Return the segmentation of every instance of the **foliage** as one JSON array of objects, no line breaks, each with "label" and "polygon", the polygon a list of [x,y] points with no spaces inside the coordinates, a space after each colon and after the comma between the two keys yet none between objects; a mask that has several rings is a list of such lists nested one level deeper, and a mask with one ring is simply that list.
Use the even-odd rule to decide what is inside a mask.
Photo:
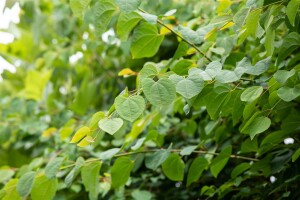
[{"label": "foliage", "polygon": [[[10,62],[18,66],[15,73],[4,71],[0,85],[0,157],[0,199],[11,200],[30,198],[34,200],[43,199],[202,199],[279,199],[284,198],[295,199],[299,197],[299,167],[300,93],[300,67],[299,63],[300,29],[299,0],[219,1],[183,1],[167,0],[151,1],[129,0],[99,0],[41,1],[21,0],[20,24],[11,24],[7,31],[15,35],[16,39],[8,45],[0,45],[0,55]],[[11,6],[12,1],[7,1],[7,7]],[[287,144],[288,138],[294,142]]]}]

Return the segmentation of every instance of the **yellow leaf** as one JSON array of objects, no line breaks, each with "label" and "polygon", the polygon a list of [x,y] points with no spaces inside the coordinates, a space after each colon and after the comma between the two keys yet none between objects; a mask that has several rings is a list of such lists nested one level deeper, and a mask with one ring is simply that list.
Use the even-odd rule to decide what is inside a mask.
[{"label": "yellow leaf", "polygon": [[196,52],[195,48],[189,48],[187,52],[187,55],[191,55],[196,53]]},{"label": "yellow leaf", "polygon": [[166,20],[176,20],[176,17],[173,15],[169,15],[171,16],[165,16],[161,19]]},{"label": "yellow leaf", "polygon": [[90,144],[92,139],[93,142],[93,138],[90,136],[88,136],[86,137],[80,141],[77,145],[79,147],[84,147]]},{"label": "yellow leaf", "polygon": [[130,68],[125,68],[121,70],[118,74],[118,76],[122,76],[127,77],[133,75],[137,75],[137,72],[132,71]]},{"label": "yellow leaf", "polygon": [[87,135],[88,135],[90,131],[91,131],[89,127],[85,126],[82,127],[78,130],[77,131],[70,142],[71,143],[76,143],[78,142]]},{"label": "yellow leaf", "polygon": [[210,31],[205,35],[204,40],[205,40],[212,36],[217,30],[217,28],[215,28]]},{"label": "yellow leaf", "polygon": [[49,128],[47,130],[43,131],[42,136],[43,137],[49,137],[53,135],[53,134],[57,129],[53,127]]},{"label": "yellow leaf", "polygon": [[[160,35],[165,35],[171,33],[171,31],[167,28],[163,26],[160,30]],[[167,24],[167,27],[172,28],[172,25],[171,24]]]},{"label": "yellow leaf", "polygon": [[220,30],[222,30],[232,27],[234,24],[235,23],[231,21],[231,22],[226,23],[225,25],[220,28]]}]

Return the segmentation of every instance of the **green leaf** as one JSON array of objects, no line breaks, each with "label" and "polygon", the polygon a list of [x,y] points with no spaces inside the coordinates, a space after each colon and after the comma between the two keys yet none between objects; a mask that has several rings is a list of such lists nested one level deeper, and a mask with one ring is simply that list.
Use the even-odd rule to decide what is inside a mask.
[{"label": "green leaf", "polygon": [[292,156],[292,162],[294,162],[299,158],[300,154],[300,148],[297,150],[296,150]]},{"label": "green leaf", "polygon": [[181,158],[178,154],[174,153],[171,153],[168,158],[164,161],[162,165],[162,169],[164,173],[170,180],[175,181],[182,181],[184,176],[184,171],[185,165]]},{"label": "green leaf", "polygon": [[276,65],[280,64],[284,59],[291,55],[292,52],[297,49],[300,45],[300,34],[296,32],[291,32],[284,38],[281,46],[279,50],[278,51],[279,53],[276,61]]},{"label": "green leaf", "polygon": [[257,9],[255,10],[251,10],[251,11],[247,17],[246,20],[246,24],[245,24],[247,31],[248,34],[254,36],[256,35],[256,31],[257,29],[260,16],[260,14],[262,10],[261,9]]},{"label": "green leaf", "polygon": [[93,23],[95,27],[97,35],[99,35],[99,36],[105,32],[110,21],[114,13],[117,9],[117,7],[113,2],[113,0],[99,0],[101,1],[97,1],[97,3],[93,6],[92,10],[93,16]]},{"label": "green leaf", "polygon": [[102,160],[108,160],[110,159],[120,151],[120,148],[114,148],[110,149],[106,151],[102,152],[98,154],[97,155],[98,158]]},{"label": "green leaf", "polygon": [[291,0],[288,4],[286,8],[286,13],[289,20],[292,26],[296,25],[295,24],[295,18],[300,4],[300,0]]},{"label": "green leaf", "polygon": [[138,95],[131,96],[127,97],[125,97],[121,95],[122,96],[118,96],[115,100],[115,106],[116,110],[120,116],[124,119],[132,122],[136,120],[143,112],[145,108],[145,103],[144,98]]},{"label": "green leaf", "polygon": [[129,12],[135,11],[139,6],[141,2],[141,0],[115,0],[116,4],[120,7],[121,10],[128,13]]},{"label": "green leaf", "polygon": [[179,25],[178,27],[178,31],[182,34],[183,38],[184,38],[190,42],[194,43],[195,44],[199,44],[203,41],[204,37],[202,37],[195,31],[187,27],[186,27]]},{"label": "green leaf", "polygon": [[158,151],[153,154],[150,154],[152,155],[146,157],[145,162],[146,167],[153,170],[157,169],[168,157],[170,153],[170,151],[166,150],[160,150]]},{"label": "green leaf", "polygon": [[202,76],[192,75],[180,81],[176,84],[176,92],[188,99],[190,99],[195,96],[199,94],[202,90],[204,86],[204,83],[201,77]]},{"label": "green leaf", "polygon": [[223,83],[229,83],[237,81],[241,78],[241,75],[238,74],[234,71],[227,70],[223,70],[221,71],[216,75],[215,79],[220,82]]},{"label": "green leaf", "polygon": [[187,182],[187,186],[191,185],[191,183],[198,181],[198,180],[201,176],[202,173],[209,165],[208,161],[205,158],[201,156],[193,160],[193,161],[189,169],[188,173]]},{"label": "green leaf", "polygon": [[177,64],[171,66],[170,69],[174,72],[179,75],[187,75],[188,73],[189,68],[195,63],[191,60],[187,59],[182,59],[180,60],[176,63]]},{"label": "green leaf", "polygon": [[[18,180],[19,179],[12,179],[8,181],[5,185],[3,189],[3,190],[0,191],[0,196],[1,200],[22,200],[21,196],[19,196],[18,191],[17,193],[16,187]],[[3,196],[2,196],[1,192],[3,191]],[[31,198],[34,200],[36,199]]]},{"label": "green leaf", "polygon": [[182,41],[181,41],[178,46],[174,54],[173,59],[178,59],[182,57],[183,56],[185,56],[188,50],[189,46],[186,42]]},{"label": "green leaf", "polygon": [[209,63],[206,68],[205,71],[211,78],[215,78],[216,77],[218,73],[220,73],[222,69],[222,65],[221,63],[217,61],[212,61],[214,62]]},{"label": "green leaf", "polygon": [[91,1],[92,0],[70,0],[70,5],[71,9],[75,16],[80,18],[83,17],[84,13],[87,9]]},{"label": "green leaf", "polygon": [[142,16],[144,20],[145,20],[149,23],[152,24],[156,24],[157,22],[158,17],[156,15],[140,12],[138,12],[140,16]]},{"label": "green leaf", "polygon": [[213,120],[217,118],[224,104],[225,105],[230,99],[231,95],[230,91],[229,93],[225,93],[217,94],[213,92],[210,93],[210,94],[205,97],[207,111],[210,116]]},{"label": "green leaf", "polygon": [[135,12],[127,13],[121,12],[119,16],[116,29],[117,29],[117,34],[119,35],[120,39],[124,41],[127,40],[128,36],[128,35],[131,31],[138,23],[141,19],[141,16]]},{"label": "green leaf", "polygon": [[156,83],[153,79],[147,78],[146,78],[142,81],[142,85],[143,91],[146,97],[150,102],[152,105],[160,107],[166,105],[171,104],[175,98],[176,96],[176,91],[175,86],[171,80],[164,78],[159,79]]},{"label": "green leaf", "polygon": [[33,186],[34,182],[35,176],[36,173],[31,171],[32,172],[28,172],[21,176],[21,177],[18,181],[16,188],[20,196],[24,197],[29,195]]},{"label": "green leaf", "polygon": [[263,87],[261,86],[253,86],[248,88],[243,91],[240,98],[241,98],[241,101],[248,102],[250,103],[257,99],[262,93],[263,91]]},{"label": "green leaf", "polygon": [[299,96],[300,94],[300,85],[297,85],[293,88],[291,88],[286,86],[282,87],[279,89],[278,89],[277,93],[279,97],[283,100],[287,102],[289,102],[293,100]]},{"label": "green leaf", "polygon": [[210,170],[212,174],[216,179],[218,175],[225,166],[227,163],[231,155],[232,151],[232,146],[229,146],[227,147],[221,151],[221,153],[215,158],[213,160],[210,167]]},{"label": "green leaf", "polygon": [[239,92],[235,97],[234,102],[234,106],[232,112],[232,117],[233,125],[236,125],[242,116],[243,114],[242,110],[243,112],[245,105],[245,103],[240,100],[240,96],[242,92],[243,91],[239,91]]},{"label": "green leaf", "polygon": [[276,71],[276,72],[273,77],[274,77],[276,81],[283,85],[285,84],[287,80],[295,74],[295,70],[293,69],[289,71],[285,70],[280,70]]},{"label": "green leaf", "polygon": [[258,76],[267,71],[270,65],[270,61],[271,57],[267,57],[267,58],[260,61],[255,64],[256,65],[252,67],[251,65],[247,65],[246,68],[246,69],[245,73]]},{"label": "green leaf", "polygon": [[132,161],[127,157],[121,157],[117,158],[111,169],[112,187],[114,188],[118,188],[126,184],[126,183],[129,178],[131,172],[134,166],[134,162]]},{"label": "green leaf", "polygon": [[249,118],[249,124],[248,121],[242,129],[241,132],[247,134],[249,134],[251,139],[253,139],[256,135],[265,131],[269,128],[271,124],[271,120],[267,117],[262,116],[258,117],[254,117],[256,116]]},{"label": "green leaf", "polygon": [[158,70],[154,63],[147,62],[143,67],[139,73],[139,78],[141,82],[144,78],[154,78],[157,74],[158,76]]},{"label": "green leaf", "polygon": [[231,178],[235,178],[239,175],[245,171],[250,168],[251,165],[248,163],[242,163],[238,165],[232,170],[231,174]]},{"label": "green leaf", "polygon": [[42,176],[36,177],[33,187],[31,191],[31,196],[32,200],[42,200],[40,199],[47,200],[51,200],[54,198],[58,185],[58,180],[56,179],[49,179],[45,176],[44,175]]},{"label": "green leaf", "polygon": [[195,145],[193,146],[189,146],[184,148],[180,151],[180,155],[185,156],[185,155],[189,155],[199,146]]},{"label": "green leaf", "polygon": [[139,190],[135,190],[131,193],[131,197],[132,196],[134,200],[151,200],[153,197],[152,193],[148,192],[149,191]]},{"label": "green leaf", "polygon": [[69,173],[66,177],[64,181],[68,188],[69,187],[70,187],[73,181],[77,176],[80,172],[81,167],[85,164],[85,162],[83,158],[82,157],[78,157],[75,163],[75,166]]},{"label": "green leaf", "polygon": [[75,135],[73,136],[71,141],[69,142],[72,143],[76,143],[83,139],[87,134],[88,136],[91,131],[89,127],[85,126],[82,127],[76,131]]},{"label": "green leaf", "polygon": [[65,158],[59,157],[55,157],[57,158],[52,159],[47,165],[45,169],[45,174],[47,178],[51,179],[56,177],[56,174],[59,169],[60,165],[61,165],[64,159]]},{"label": "green leaf", "polygon": [[134,59],[146,57],[151,57],[155,55],[159,48],[164,38],[164,36],[159,34],[156,26],[148,23],[143,23],[137,27],[134,32],[134,33],[130,50]]},{"label": "green leaf", "polygon": [[94,200],[98,199],[99,187],[99,174],[102,163],[98,161],[94,161],[96,162],[91,162],[84,165],[81,169],[81,176],[83,183],[85,187],[85,190],[89,192],[89,198],[90,200]]},{"label": "green leaf", "polygon": [[121,128],[123,124],[123,120],[120,118],[107,118],[100,120],[98,124],[100,129],[110,134],[111,135],[112,135],[116,132]]},{"label": "green leaf", "polygon": [[248,15],[250,12],[250,8],[248,7],[244,7],[240,9],[239,9],[237,13],[234,15],[233,20],[233,21],[238,27],[242,27],[244,24]]}]

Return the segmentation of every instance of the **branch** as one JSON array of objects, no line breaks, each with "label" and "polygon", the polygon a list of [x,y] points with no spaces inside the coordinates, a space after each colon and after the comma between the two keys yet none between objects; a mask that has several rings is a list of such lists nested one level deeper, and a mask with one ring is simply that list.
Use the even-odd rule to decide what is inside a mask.
[{"label": "branch", "polygon": [[[134,152],[125,152],[114,155],[113,157],[119,157],[131,155],[137,154],[144,153],[156,152],[162,150],[168,150],[167,149],[162,149],[164,148],[160,149],[152,149],[140,151]],[[246,160],[251,161],[259,161],[259,159],[248,157],[236,155],[232,154],[231,156],[230,154],[230,158]],[[221,153],[215,153],[207,151],[197,150],[196,150],[191,153],[198,154],[206,154],[218,156]],[[61,170],[75,166],[75,163],[61,167],[60,166],[60,170]],[[101,159],[97,158],[93,159],[91,159],[84,162],[87,163],[88,163],[96,161],[101,161]],[[178,153],[182,151],[182,149],[172,149],[171,152]]]},{"label": "branch", "polygon": [[[206,54],[193,43],[189,41],[183,37],[178,33],[176,31],[169,27],[162,21],[158,19],[157,18],[157,23],[164,27],[170,31],[185,42],[191,46],[202,55],[209,61],[212,62],[212,61],[208,56],[207,58]],[[138,10],[144,13],[148,14],[147,12],[140,8],[138,8]]]}]

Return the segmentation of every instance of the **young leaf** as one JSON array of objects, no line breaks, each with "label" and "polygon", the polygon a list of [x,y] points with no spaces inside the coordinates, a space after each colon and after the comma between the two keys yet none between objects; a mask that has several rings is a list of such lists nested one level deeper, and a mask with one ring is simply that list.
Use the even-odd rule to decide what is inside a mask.
[{"label": "young leaf", "polygon": [[116,110],[120,116],[126,120],[133,122],[134,121],[142,114],[145,108],[145,103],[144,98],[138,95],[131,96],[127,97],[120,95],[115,100],[115,106]]},{"label": "young leaf", "polygon": [[253,86],[248,88],[243,91],[240,98],[241,98],[241,101],[248,102],[250,103],[257,99],[262,93],[263,91],[263,87],[261,86]]},{"label": "young leaf", "polygon": [[121,128],[123,124],[123,120],[120,118],[105,118],[101,120],[100,120],[98,124],[99,126],[99,128],[108,133],[111,135],[112,135],[116,132]]},{"label": "young leaf", "polygon": [[99,173],[102,163],[98,161],[93,162],[89,163],[88,163],[84,165],[81,169],[81,176],[85,189],[85,190],[89,192],[89,199],[94,200],[99,199],[97,198],[99,191]]},{"label": "young leaf", "polygon": [[150,102],[152,105],[160,107],[172,103],[175,98],[176,94],[176,91],[175,86],[171,80],[164,78],[159,79],[156,83],[153,79],[147,78],[146,78],[142,81],[142,85],[143,91],[146,97]]},{"label": "young leaf", "polygon": [[116,29],[117,29],[117,34],[119,35],[120,39],[124,41],[127,40],[128,36],[128,35],[131,31],[138,23],[141,19],[142,19],[140,15],[135,12],[127,13],[121,12],[119,16]]},{"label": "young leaf", "polygon": [[182,181],[184,176],[184,171],[185,165],[181,158],[178,154],[174,153],[171,153],[168,158],[164,161],[162,165],[162,169],[164,173],[170,180],[175,181]]},{"label": "young leaf", "polygon": [[156,26],[148,23],[142,23],[142,24],[138,26],[134,32],[133,38],[130,50],[134,59],[146,57],[151,57],[155,55],[159,48],[164,38],[164,36],[159,34]]},{"label": "young leaf", "polygon": [[214,158],[211,164],[210,170],[214,177],[217,178],[218,175],[223,168],[224,168],[228,161],[231,155],[232,150],[232,146],[229,146],[222,150],[222,152],[215,158]]},{"label": "young leaf", "polygon": [[[96,113],[92,116],[92,117],[90,121],[89,126],[90,130],[92,131],[98,128],[98,123],[101,119],[105,118],[105,113],[101,111],[100,111]],[[89,135],[88,132],[87,135]]]},{"label": "young leaf", "polygon": [[3,189],[1,190],[0,191],[0,196],[1,200],[22,200],[22,198],[18,193],[16,189],[16,184],[17,186],[18,179],[10,179],[5,185]]},{"label": "young leaf", "polygon": [[202,173],[209,165],[208,161],[204,158],[204,157],[200,156],[193,160],[193,161],[189,169],[188,173],[187,182],[187,186],[188,186],[192,183],[198,181]]},{"label": "young leaf", "polygon": [[168,157],[170,153],[168,150],[160,150],[151,155],[146,157],[145,162],[146,167],[153,170],[157,169]]},{"label": "young leaf", "polygon": [[58,181],[55,177],[55,179],[49,179],[45,176],[43,175],[36,178],[32,189],[31,192],[31,196],[32,200],[52,200],[55,195],[58,185]]},{"label": "young leaf", "polygon": [[299,158],[300,154],[300,148],[297,150],[296,150],[292,156],[292,162],[294,162]]},{"label": "young leaf", "polygon": [[127,157],[120,157],[117,159],[116,160],[111,169],[112,187],[114,188],[118,188],[126,184],[127,181],[134,166],[134,162],[132,161]]},{"label": "young leaf", "polygon": [[80,18],[83,17],[84,13],[87,9],[91,1],[92,0],[70,0],[70,5],[71,9],[73,12],[75,16]]},{"label": "young leaf", "polygon": [[57,158],[52,159],[47,165],[45,169],[45,174],[47,178],[52,179],[56,177],[56,174],[59,169],[59,168],[62,163],[64,159],[65,158],[59,157],[55,157]]},{"label": "young leaf", "polygon": [[115,0],[116,4],[120,7],[121,10],[128,13],[136,10],[139,6],[141,2],[141,0]]},{"label": "young leaf", "polygon": [[24,197],[29,195],[33,186],[34,182],[35,176],[36,173],[31,171],[32,172],[28,172],[21,176],[21,177],[18,181],[17,185],[16,186],[17,192],[18,192],[20,196]]},{"label": "young leaf", "polygon": [[84,126],[79,129],[77,131],[70,142],[71,143],[76,143],[78,142],[83,138],[91,132],[89,131],[91,131],[89,127],[85,126]]},{"label": "young leaf", "polygon": [[80,172],[81,167],[85,164],[84,159],[82,157],[78,157],[80,158],[77,158],[75,165],[75,166],[69,173],[66,177],[64,181],[68,188],[69,186],[70,188],[70,184],[71,185],[73,181],[77,176]]}]

